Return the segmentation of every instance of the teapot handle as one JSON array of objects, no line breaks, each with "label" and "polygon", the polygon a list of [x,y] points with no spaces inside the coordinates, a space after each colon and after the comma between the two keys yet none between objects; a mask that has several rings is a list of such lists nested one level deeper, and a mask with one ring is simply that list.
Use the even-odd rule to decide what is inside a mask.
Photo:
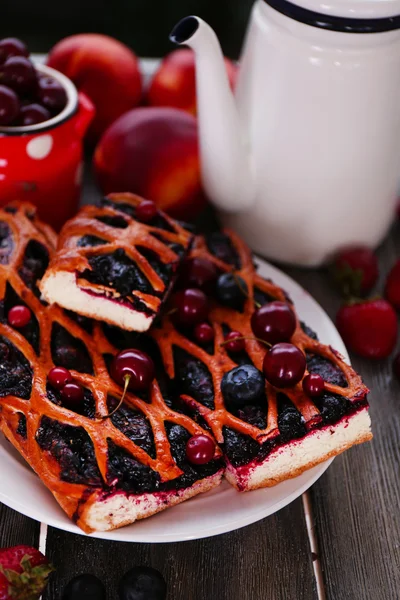
[{"label": "teapot handle", "polygon": [[95,113],[95,108],[92,102],[84,92],[79,92],[78,97],[78,110],[75,122],[75,129],[79,137],[84,137],[87,130],[94,117]]}]

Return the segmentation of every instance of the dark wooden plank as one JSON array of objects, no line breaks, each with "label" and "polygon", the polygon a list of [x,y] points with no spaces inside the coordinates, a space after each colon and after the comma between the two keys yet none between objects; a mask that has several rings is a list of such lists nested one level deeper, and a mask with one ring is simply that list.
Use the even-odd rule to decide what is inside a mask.
[{"label": "dark wooden plank", "polygon": [[0,547],[5,547],[22,544],[37,546],[39,537],[39,532],[40,524],[20,514],[0,503]]},{"label": "dark wooden plank", "polygon": [[[400,521],[399,517],[400,497],[399,477],[400,473],[400,386],[391,375],[391,359],[380,361],[376,363],[352,356],[353,365],[361,373],[371,390],[370,397],[374,436],[373,442],[353,449],[337,459],[323,477],[312,488],[312,498],[328,597],[337,600],[394,600],[400,598]],[[333,318],[339,305],[339,297],[333,293],[325,274],[316,271],[312,272],[290,269],[290,273],[312,294]],[[381,270],[381,285],[390,267],[400,255],[400,224],[395,224],[391,234],[379,251]]]},{"label": "dark wooden plank", "polygon": [[105,541],[68,534],[52,528],[48,533],[48,554],[57,568],[57,572],[43,600],[58,600],[64,585],[73,576],[82,572],[93,572],[105,582],[110,600],[117,600],[116,590],[117,582],[126,570],[136,565],[150,565],[160,570],[168,581],[170,599],[195,600],[317,600],[310,553],[301,502],[300,499],[278,513],[258,523],[225,535],[198,541],[169,544],[131,544]]}]

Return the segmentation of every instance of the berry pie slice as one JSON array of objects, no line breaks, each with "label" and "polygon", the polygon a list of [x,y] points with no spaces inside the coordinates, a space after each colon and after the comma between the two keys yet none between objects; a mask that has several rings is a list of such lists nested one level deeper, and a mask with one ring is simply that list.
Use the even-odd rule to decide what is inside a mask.
[{"label": "berry pie slice", "polygon": [[[85,532],[110,530],[149,516],[214,487],[220,483],[224,468],[221,452],[203,428],[188,416],[173,409],[174,390],[162,369],[147,389],[139,394],[128,392],[123,403],[118,409],[123,389],[110,377],[109,368],[117,352],[114,329],[120,336],[126,333],[41,301],[38,284],[46,269],[52,254],[55,240],[54,234],[37,220],[34,210],[29,204],[15,204],[0,212],[0,429],[30,465],[66,512]],[[206,462],[192,459],[187,451],[188,443],[205,437],[213,451]],[[157,345],[143,336],[142,344],[155,363],[160,364]]]},{"label": "berry pie slice", "polygon": [[82,315],[104,321],[128,330],[143,331],[148,329],[157,315],[170,290],[180,264],[190,246],[192,239],[191,234],[175,221],[155,208],[155,204],[130,194],[115,194],[103,199],[100,206],[84,206],[77,216],[68,222],[61,231],[57,251],[41,283],[41,291],[45,300]]},{"label": "berry pie slice", "polygon": [[[273,485],[295,476],[357,444],[372,439],[366,389],[361,379],[334,349],[319,342],[315,333],[298,319],[291,301],[282,289],[257,274],[250,251],[236,234],[226,231],[199,238],[183,268],[181,285],[186,288],[196,286],[205,290],[211,300],[209,313],[205,322],[190,325],[185,317],[199,310],[200,303],[186,292],[188,299],[182,319],[182,297],[179,291],[178,300],[170,299],[177,308],[165,316],[161,327],[152,329],[151,334],[157,342],[168,374],[180,391],[186,413],[211,431],[223,450],[227,464],[226,477],[238,490],[250,490]],[[272,342],[273,350],[269,350],[261,339],[257,340],[254,331]]]}]

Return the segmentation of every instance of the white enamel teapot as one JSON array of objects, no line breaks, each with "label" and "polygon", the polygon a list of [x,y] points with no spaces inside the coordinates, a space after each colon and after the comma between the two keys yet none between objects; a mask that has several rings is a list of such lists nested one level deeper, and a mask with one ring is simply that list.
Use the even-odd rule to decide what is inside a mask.
[{"label": "white enamel teapot", "polygon": [[214,31],[202,19],[193,16],[183,19],[173,30],[171,38],[175,43],[189,45],[196,53],[198,109],[203,182],[206,192],[220,212],[223,222],[240,233],[254,250],[274,260],[305,266],[316,266],[324,263],[340,248],[353,244],[376,247],[383,238],[393,218],[400,179],[400,0],[292,0],[257,0],[253,9],[234,97],[229,87],[221,49]]}]

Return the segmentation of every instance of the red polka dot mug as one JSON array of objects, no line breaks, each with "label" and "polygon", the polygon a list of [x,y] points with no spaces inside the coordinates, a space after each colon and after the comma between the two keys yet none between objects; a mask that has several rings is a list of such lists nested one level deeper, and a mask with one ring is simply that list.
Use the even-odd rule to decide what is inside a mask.
[{"label": "red polka dot mug", "polygon": [[38,72],[54,77],[62,84],[67,94],[67,103],[64,109],[56,116],[39,124],[27,126],[0,127],[0,207],[11,200],[27,200],[36,205],[40,216],[58,230],[66,220],[73,216],[77,209],[80,197],[82,173],[83,137],[94,115],[94,107],[90,100],[82,93],[78,93],[74,85],[66,76],[47,66],[36,65]]}]

